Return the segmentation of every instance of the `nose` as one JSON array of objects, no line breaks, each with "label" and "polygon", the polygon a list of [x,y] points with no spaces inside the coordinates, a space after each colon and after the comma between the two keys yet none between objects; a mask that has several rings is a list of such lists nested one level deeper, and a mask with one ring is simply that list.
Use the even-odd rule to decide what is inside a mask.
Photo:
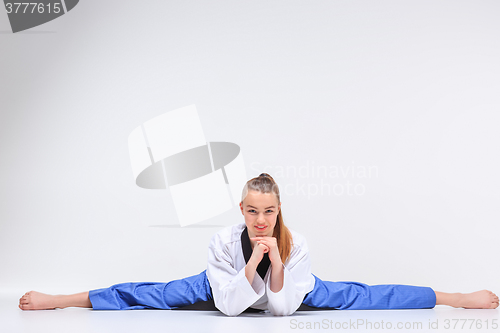
[{"label": "nose", "polygon": [[263,214],[259,214],[257,219],[257,223],[258,222],[260,223],[265,221],[264,215]]}]

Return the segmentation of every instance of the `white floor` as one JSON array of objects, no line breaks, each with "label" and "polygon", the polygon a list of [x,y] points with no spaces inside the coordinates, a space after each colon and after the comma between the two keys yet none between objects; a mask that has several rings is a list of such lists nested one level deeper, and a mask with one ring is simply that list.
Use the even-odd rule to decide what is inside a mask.
[{"label": "white floor", "polygon": [[17,307],[19,295],[11,294],[0,294],[0,333],[30,332],[69,332],[73,333],[88,332],[96,333],[127,332],[235,332],[239,333],[250,332],[269,332],[352,331],[375,331],[380,332],[389,331],[400,332],[500,332],[500,313],[499,309],[489,310],[456,309],[440,305],[433,309],[411,310],[392,310],[340,311],[336,310],[328,311],[298,312],[288,317],[274,317],[268,313],[260,314],[244,314],[237,317],[228,317],[218,312],[157,310],[108,311],[94,311],[90,309],[73,308],[36,311],[22,311]]}]

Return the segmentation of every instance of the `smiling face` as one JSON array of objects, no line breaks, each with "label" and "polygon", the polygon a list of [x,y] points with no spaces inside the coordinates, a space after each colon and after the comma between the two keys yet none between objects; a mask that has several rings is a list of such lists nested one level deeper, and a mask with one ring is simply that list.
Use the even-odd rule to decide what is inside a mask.
[{"label": "smiling face", "polygon": [[281,208],[281,204],[274,193],[263,193],[251,190],[240,204],[240,208],[245,219],[245,223],[248,231],[249,237],[262,236],[272,236],[277,219],[277,216]]}]

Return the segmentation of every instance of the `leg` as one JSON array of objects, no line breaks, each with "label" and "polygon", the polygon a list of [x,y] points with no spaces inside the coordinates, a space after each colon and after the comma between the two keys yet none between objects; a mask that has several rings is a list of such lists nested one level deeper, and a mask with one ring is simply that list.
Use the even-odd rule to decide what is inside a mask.
[{"label": "leg", "polygon": [[146,282],[128,283],[117,284],[107,288],[98,289],[71,295],[48,295],[32,291],[26,294],[21,298],[19,307],[24,310],[32,310],[62,308],[71,306],[92,308],[95,310],[123,310],[157,308],[158,309],[173,309],[203,301],[213,299],[209,283],[204,270],[203,272],[197,275],[186,278],[165,283]]},{"label": "leg", "polygon": [[356,282],[337,282],[323,281],[315,276],[315,287],[305,298],[303,303],[311,307],[317,308],[358,310],[365,309],[406,309],[433,308],[436,304],[436,294],[431,288],[405,285],[379,285],[369,286],[365,284]]},{"label": "leg", "polygon": [[472,308],[479,309],[493,309],[499,307],[499,299],[493,292],[486,290],[483,290],[475,292],[466,294],[458,293],[448,293],[440,292],[436,291],[436,305],[448,305],[454,307]]},{"label": "leg", "polygon": [[206,271],[197,275],[186,278],[165,283],[146,282],[128,283],[123,283],[114,285],[108,288],[93,290],[89,291],[89,298],[94,310],[117,310],[148,309],[152,308],[161,309],[174,309],[210,299],[213,299],[208,280],[206,276]]}]

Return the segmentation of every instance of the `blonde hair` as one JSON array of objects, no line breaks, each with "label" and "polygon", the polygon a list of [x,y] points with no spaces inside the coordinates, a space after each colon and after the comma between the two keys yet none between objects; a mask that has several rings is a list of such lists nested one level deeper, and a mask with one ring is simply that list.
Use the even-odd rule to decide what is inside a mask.
[{"label": "blonde hair", "polygon": [[[257,177],[250,179],[245,185],[243,189],[241,202],[243,202],[249,191],[256,191],[262,193],[273,193],[276,197],[279,204],[280,200],[280,195],[278,185],[270,175],[266,173],[262,173]],[[285,226],[282,215],[281,208],[277,217],[277,218],[273,233],[273,237],[277,238],[277,243],[281,259],[284,264],[291,252],[293,244],[292,236],[290,230]]]}]

